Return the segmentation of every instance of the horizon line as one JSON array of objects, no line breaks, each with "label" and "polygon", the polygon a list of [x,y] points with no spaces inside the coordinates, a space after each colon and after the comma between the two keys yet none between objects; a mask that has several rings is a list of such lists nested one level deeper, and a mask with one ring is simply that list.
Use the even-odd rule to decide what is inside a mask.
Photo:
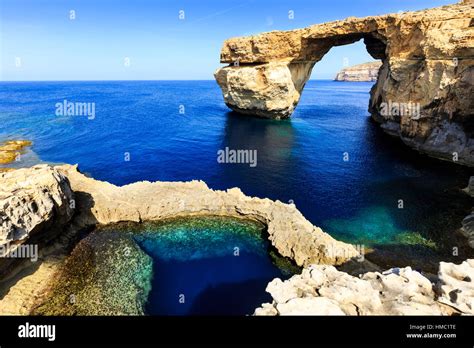
[{"label": "horizon line", "polygon": [[[104,80],[94,79],[89,80],[0,80],[0,83],[6,83],[29,82],[156,82],[160,81],[163,82],[170,81],[174,82],[181,81],[185,82],[194,81],[215,81],[215,79],[154,79],[148,80],[144,79],[128,80],[124,80],[116,79],[118,80],[110,79]],[[307,81],[316,80],[323,80],[334,81],[334,79],[326,78],[311,78]]]}]

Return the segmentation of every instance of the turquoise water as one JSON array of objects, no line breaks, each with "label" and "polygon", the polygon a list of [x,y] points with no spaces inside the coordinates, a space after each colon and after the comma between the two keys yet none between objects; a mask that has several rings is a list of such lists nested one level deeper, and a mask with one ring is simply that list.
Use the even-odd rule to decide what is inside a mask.
[{"label": "turquoise water", "polygon": [[263,225],[256,222],[234,218],[226,218],[214,216],[173,219],[158,223],[131,224],[119,227],[113,226],[106,227],[97,233],[119,229],[121,233],[128,232],[145,253],[153,258],[153,275],[151,291],[146,306],[146,313],[152,315],[241,315],[252,314],[255,308],[266,302],[271,301],[271,296],[264,291],[268,282],[277,277],[284,278],[287,273],[275,265],[269,255],[269,243],[263,229]]},{"label": "turquoise water", "polygon": [[[141,180],[185,181],[195,179],[203,180],[213,189],[239,187],[248,195],[294,202],[306,218],[335,237],[351,243],[362,243],[376,252],[371,256],[390,265],[405,265],[424,258],[422,264],[451,259],[453,246],[461,248],[457,261],[472,254],[461,238],[454,233],[472,206],[473,201],[460,191],[473,173],[466,168],[422,156],[385,134],[369,118],[367,108],[371,83],[340,83],[329,81],[309,81],[303,93],[301,101],[290,120],[276,121],[245,117],[233,113],[224,105],[219,87],[212,81],[116,81],[112,82],[34,82],[0,83],[0,140],[24,138],[34,141],[31,153],[24,158],[25,165],[36,161],[78,163],[81,170],[97,179],[121,185]],[[221,164],[217,162],[217,151],[225,148],[258,150],[258,165],[254,168],[244,164]],[[64,100],[95,103],[95,118],[55,115],[55,104]],[[400,198],[404,203],[404,209],[397,208]],[[345,152],[349,154],[349,161],[342,160]],[[129,154],[129,161],[125,161],[125,153]]]}]

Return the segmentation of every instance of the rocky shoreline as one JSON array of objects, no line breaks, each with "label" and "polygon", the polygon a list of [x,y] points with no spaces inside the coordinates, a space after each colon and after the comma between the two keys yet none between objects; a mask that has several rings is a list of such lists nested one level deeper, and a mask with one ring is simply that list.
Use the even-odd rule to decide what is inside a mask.
[{"label": "rocky shoreline", "polygon": [[[354,246],[337,241],[304,218],[294,205],[246,196],[237,188],[221,191],[210,190],[203,181],[181,182],[140,182],[120,187],[87,177],[78,171],[76,166],[67,165],[59,166],[38,165],[30,168],[19,169],[0,174],[0,203],[3,208],[0,229],[0,244],[9,246],[10,253],[27,245],[39,244],[39,263],[33,273],[12,286],[0,301],[0,314],[28,314],[33,309],[32,305],[48,291],[48,285],[58,271],[57,259],[64,259],[68,252],[68,248],[80,232],[97,226],[124,221],[152,221],[181,216],[200,215],[217,215],[242,217],[259,221],[265,225],[269,241],[279,254],[292,260],[299,266],[307,266],[314,263],[340,265],[349,263],[360,255]],[[18,258],[0,258],[0,273],[5,280],[16,276],[21,269]],[[31,284],[41,284],[33,293],[26,294],[22,288],[32,288]]]},{"label": "rocky shoreline", "polygon": [[[255,220],[265,224],[269,240],[277,253],[304,268],[302,275],[293,277],[288,282],[297,284],[304,289],[313,286],[309,293],[321,293],[313,283],[300,284],[308,281],[307,275],[317,269],[328,277],[334,274],[345,281],[346,292],[360,302],[369,301],[365,292],[358,288],[359,278],[350,275],[367,273],[360,277],[371,282],[362,287],[380,287],[386,277],[394,278],[396,273],[398,283],[409,282],[415,277],[417,286],[410,287],[410,296],[404,294],[400,287],[389,288],[380,298],[391,298],[401,291],[402,300],[397,308],[387,307],[381,299],[382,305],[373,310],[346,310],[346,303],[339,303],[339,310],[335,309],[337,298],[330,298],[332,305],[327,309],[328,300],[312,299],[298,288],[290,291],[299,295],[286,300],[282,310],[277,294],[273,304],[265,304],[256,314],[321,314],[361,314],[392,314],[425,313],[429,304],[441,302],[438,298],[451,299],[447,306],[456,309],[450,311],[440,304],[431,307],[432,313],[446,314],[467,313],[472,309],[465,299],[472,290],[467,279],[473,279],[473,261],[467,261],[461,266],[445,264],[460,282],[456,288],[453,282],[449,283],[452,289],[437,293],[428,291],[428,279],[419,273],[408,268],[381,273],[380,268],[365,259],[354,246],[337,241],[304,218],[294,205],[246,196],[237,188],[221,191],[210,190],[204,182],[140,182],[120,187],[87,177],[78,171],[77,166],[65,165],[59,166],[39,165],[0,174],[0,201],[3,208],[0,229],[1,246],[8,244],[11,249],[37,244],[40,250],[38,263],[10,258],[0,258],[0,271],[2,278],[0,285],[0,315],[59,313],[50,306],[44,306],[45,299],[55,298],[64,302],[64,296],[51,296],[58,288],[55,279],[65,272],[76,270],[85,275],[91,274],[109,285],[86,290],[101,294],[99,304],[82,300],[81,307],[72,307],[60,314],[143,314],[143,303],[146,299],[147,280],[133,280],[133,274],[143,274],[147,267],[146,258],[136,257],[136,272],[128,272],[131,268],[116,269],[128,275],[118,288],[126,290],[113,292],[114,296],[103,293],[112,285],[107,275],[87,266],[94,257],[94,242],[77,242],[80,234],[97,226],[124,221],[136,222],[160,220],[179,216],[210,215],[232,216]],[[125,242],[119,239],[110,244],[110,252],[102,256],[113,268],[120,265],[113,256],[113,246]],[[273,295],[284,290],[289,286],[275,279],[266,289]],[[433,282],[433,289],[437,287],[446,276],[440,274]],[[126,310],[118,307],[118,303],[137,303]],[[423,296],[421,304],[412,301],[412,296]],[[457,295],[460,304],[447,295],[454,291]],[[330,281],[325,286],[335,287],[339,283]],[[137,294],[142,294],[142,302],[137,302]],[[303,302],[309,309],[300,309]],[[336,265],[339,270],[325,265]],[[354,306],[363,308],[357,301]]]}]

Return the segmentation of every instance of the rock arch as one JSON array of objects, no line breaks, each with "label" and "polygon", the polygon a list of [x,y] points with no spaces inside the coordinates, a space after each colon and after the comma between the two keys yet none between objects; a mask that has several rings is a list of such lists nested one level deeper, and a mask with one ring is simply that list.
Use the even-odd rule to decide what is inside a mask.
[{"label": "rock arch", "polygon": [[[474,103],[473,92],[474,70],[474,6],[465,3],[451,5],[427,10],[361,18],[350,17],[344,20],[320,24],[291,31],[275,31],[253,36],[229,39],[224,42],[221,52],[220,61],[229,65],[216,71],[215,77],[222,90],[225,104],[236,112],[263,117],[279,119],[290,117],[299,101],[304,86],[310,76],[312,68],[332,47],[349,44],[363,39],[369,54],[383,62],[377,81],[371,91],[369,109],[374,120],[380,123],[382,128],[390,134],[398,136],[408,145],[432,156],[469,165],[474,165]],[[410,111],[405,109],[402,114],[391,106],[400,104],[420,106]]]}]

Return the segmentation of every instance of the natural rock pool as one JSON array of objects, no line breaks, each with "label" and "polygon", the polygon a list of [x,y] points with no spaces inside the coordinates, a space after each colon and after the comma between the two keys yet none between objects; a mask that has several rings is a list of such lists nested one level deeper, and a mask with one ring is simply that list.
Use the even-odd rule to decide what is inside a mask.
[{"label": "natural rock pool", "polygon": [[138,314],[161,315],[211,315],[215,314],[238,315],[252,314],[255,308],[272,299],[265,291],[268,282],[276,277],[284,278],[296,269],[286,260],[277,256],[266,239],[264,225],[254,221],[237,218],[212,216],[169,219],[160,222],[124,223],[101,227],[93,231],[76,246],[56,280],[49,298],[36,310],[36,314]]}]

